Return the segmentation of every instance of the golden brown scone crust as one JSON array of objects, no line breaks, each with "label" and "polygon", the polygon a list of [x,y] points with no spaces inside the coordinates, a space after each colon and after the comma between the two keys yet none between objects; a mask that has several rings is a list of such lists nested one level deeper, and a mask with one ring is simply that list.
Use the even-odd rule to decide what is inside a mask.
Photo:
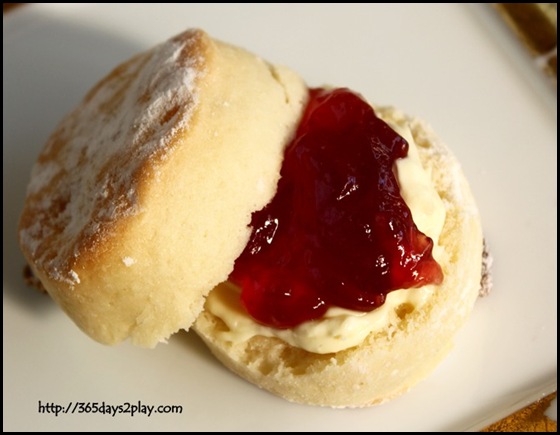
[{"label": "golden brown scone crust", "polygon": [[425,305],[418,309],[411,307],[398,307],[394,322],[382,331],[371,333],[361,345],[337,353],[317,354],[296,348],[276,338],[256,336],[245,342],[235,344],[222,340],[219,332],[227,329],[226,324],[206,310],[197,319],[194,328],[218,359],[231,370],[258,386],[291,401],[308,404],[335,407],[363,407],[382,403],[403,393],[429,374],[450,350],[454,336],[465,321],[472,309],[480,288],[482,252],[482,231],[478,212],[468,184],[457,161],[428,125],[417,119],[411,119],[390,108],[376,110],[385,119],[397,123],[408,122],[417,145],[424,168],[430,172],[436,188],[446,207],[446,219],[440,242],[444,249],[440,263],[444,272],[444,281]]},{"label": "golden brown scone crust", "polygon": [[251,213],[268,203],[275,191],[284,148],[297,126],[307,95],[304,83],[292,71],[272,66],[248,52],[211,39],[200,30],[189,30],[117,67],[88,93],[82,103],[58,125],[35,164],[19,228],[20,245],[29,264],[48,292],[86,333],[102,343],[113,344],[130,337],[135,344],[153,346],[181,328],[188,329],[203,307],[204,297],[215,285],[226,279],[248,238]]}]

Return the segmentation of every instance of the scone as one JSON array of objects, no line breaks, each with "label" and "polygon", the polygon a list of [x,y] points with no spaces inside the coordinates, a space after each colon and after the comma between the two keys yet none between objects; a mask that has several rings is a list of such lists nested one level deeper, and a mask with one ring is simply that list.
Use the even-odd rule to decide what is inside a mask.
[{"label": "scone", "polygon": [[20,245],[31,268],[49,293],[84,332],[101,343],[114,344],[129,338],[136,344],[152,347],[182,328],[188,329],[200,312],[207,292],[227,277],[249,238],[251,213],[267,204],[276,189],[283,149],[295,129],[307,96],[304,82],[288,69],[274,67],[246,51],[212,40],[200,30],[190,30],[120,65],[88,93],[81,104],[58,125],[34,165],[19,228]]},{"label": "scone", "polygon": [[427,125],[392,108],[373,108],[360,95],[346,89],[309,89],[293,71],[271,65],[244,50],[213,40],[200,30],[190,30],[121,65],[93,88],[80,105],[59,124],[34,166],[19,230],[21,247],[35,275],[79,327],[96,340],[110,345],[129,338],[137,345],[152,347],[178,330],[193,327],[221,362],[245,379],[293,402],[335,407],[360,407],[381,403],[404,392],[434,369],[451,347],[453,337],[471,312],[481,284],[482,230],[476,205],[458,162]]},{"label": "scone", "polygon": [[[381,307],[367,313],[332,310],[332,314],[304,323],[291,331],[259,325],[248,317],[232,284],[222,284],[210,294],[204,310],[193,327],[219,360],[230,369],[256,385],[294,402],[335,407],[361,407],[380,404],[405,392],[430,373],[451,349],[454,335],[468,318],[479,292],[481,276],[482,232],[478,211],[467,182],[456,159],[426,123],[420,120],[407,117],[393,108],[380,108],[376,113],[396,128],[403,127],[408,130],[410,143],[415,143],[422,166],[431,179],[445,209],[444,222],[439,235],[437,257],[445,278],[441,284],[391,292]],[[416,190],[416,197],[410,199],[411,204],[421,196]],[[417,186],[418,179],[405,181]],[[419,207],[412,205],[413,214]]]}]

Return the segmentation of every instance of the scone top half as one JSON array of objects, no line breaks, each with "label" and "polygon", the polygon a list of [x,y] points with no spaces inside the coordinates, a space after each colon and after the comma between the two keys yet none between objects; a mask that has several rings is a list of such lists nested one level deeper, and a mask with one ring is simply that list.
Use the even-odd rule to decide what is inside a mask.
[{"label": "scone top half", "polygon": [[284,149],[296,128],[308,95],[305,85],[296,74],[284,68],[277,68],[244,50],[213,40],[200,30],[187,31],[117,67],[88,93],[80,105],[64,118],[46,144],[34,166],[19,227],[20,245],[29,264],[48,292],[83,330],[98,342],[113,344],[129,338],[136,344],[151,347],[182,328],[188,329],[202,310],[205,296],[215,285],[226,280],[249,237],[251,213],[265,206],[275,193]]}]

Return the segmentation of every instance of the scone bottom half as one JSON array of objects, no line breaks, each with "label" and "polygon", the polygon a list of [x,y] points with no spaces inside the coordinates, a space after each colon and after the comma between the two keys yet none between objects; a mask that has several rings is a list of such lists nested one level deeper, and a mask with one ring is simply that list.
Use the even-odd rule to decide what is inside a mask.
[{"label": "scone bottom half", "polygon": [[[280,240],[287,216],[274,217],[272,207],[278,196],[285,193],[289,177],[285,156],[304,135],[301,131],[317,92],[343,93],[349,90],[309,91],[301,78],[287,68],[275,67],[244,50],[212,39],[201,30],[189,30],[115,68],[88,93],[78,107],[63,119],[46,144],[34,166],[19,227],[20,245],[33,272],[48,292],[82,330],[100,343],[115,344],[129,338],[134,344],[152,348],[180,329],[194,328],[216,357],[228,368],[258,386],[293,402],[332,407],[361,407],[382,403],[403,393],[430,373],[448,352],[455,334],[471,312],[481,285],[482,234],[477,207],[458,162],[426,123],[388,107],[374,109],[384,133],[398,136],[389,142],[402,145],[378,180],[420,168],[422,174],[407,183],[429,184],[428,189],[403,192],[404,206],[382,204],[379,212],[402,210],[412,216],[410,224],[387,238],[408,234],[397,250],[410,250],[410,256],[401,258],[401,264],[421,259],[400,273],[398,283],[386,281],[382,272],[374,286],[384,289],[369,297],[357,283],[368,282],[356,277],[352,300],[329,288],[328,281],[308,282],[321,273],[292,274],[304,282],[303,291],[274,289],[287,297],[271,297],[254,276],[273,277],[298,268],[292,264],[274,273],[245,260]],[[307,347],[305,334],[333,328],[323,320],[341,305],[344,325],[357,325],[351,316],[373,323],[356,341],[339,349]],[[229,312],[212,308],[224,281],[241,293],[229,293],[247,328],[240,335],[228,320]],[[303,241],[306,262],[300,270],[338,268],[336,258],[319,259],[304,246],[311,237],[300,227],[294,234]],[[344,174],[336,202],[347,201],[365,191],[354,174]],[[417,166],[408,163],[404,143],[412,144]],[[377,253],[376,268],[390,263],[385,251]],[[430,200],[430,189],[442,208],[425,206]],[[358,255],[345,270],[355,277],[354,263],[362,263]],[[362,219],[358,208],[342,223]],[[295,298],[312,308],[304,310],[291,303]],[[282,259],[298,250],[288,244]],[[403,188],[402,176],[390,182]],[[329,208],[323,216],[339,216]],[[361,115],[373,109],[366,103]],[[336,245],[342,256],[347,247]],[[308,219],[302,228],[314,227]],[[362,223],[367,235],[373,230]],[[395,221],[383,223],[393,229]],[[409,205],[424,201],[424,207]]]},{"label": "scone bottom half", "polygon": [[[230,369],[256,385],[293,402],[330,407],[364,407],[383,403],[404,393],[431,373],[451,349],[455,335],[467,319],[479,294],[482,272],[483,238],[478,210],[468,184],[456,159],[425,122],[407,116],[392,108],[377,108],[376,114],[397,130],[402,131],[410,145],[409,156],[397,162],[398,179],[404,197],[409,183],[401,172],[416,171],[418,166],[409,167],[411,155],[416,153],[423,173],[429,175],[429,190],[434,191],[444,210],[444,218],[440,226],[430,223],[429,214],[437,214],[436,208],[414,206],[422,196],[433,199],[429,192],[415,189],[407,201],[418,220],[418,227],[432,234],[436,242],[433,253],[441,268],[444,279],[424,286],[387,292],[384,304],[367,313],[326,311],[325,317],[309,321],[290,329],[279,329],[249,321],[241,314],[244,304],[249,311],[252,307],[243,298],[247,277],[243,275],[237,284],[243,287],[236,301],[221,285],[208,296],[205,311],[198,317],[194,327],[218,359]],[[260,229],[267,239],[276,237],[282,226],[282,219],[277,224],[271,213]],[[238,280],[238,261],[229,280]],[[422,177],[414,177],[412,184],[416,187],[423,184]],[[360,213],[350,215],[350,221],[360,223]],[[248,249],[253,252],[261,248],[249,242]],[[276,227],[271,235],[267,230],[273,220]],[[352,346],[338,348],[341,342],[350,341]],[[359,194],[361,187],[359,183],[352,194]],[[280,179],[278,195],[284,178]],[[351,341],[359,335],[360,341]],[[258,267],[251,272],[260,273]],[[275,319],[285,320],[276,314]],[[360,336],[363,329],[368,333]],[[424,216],[415,213],[418,209]]]}]

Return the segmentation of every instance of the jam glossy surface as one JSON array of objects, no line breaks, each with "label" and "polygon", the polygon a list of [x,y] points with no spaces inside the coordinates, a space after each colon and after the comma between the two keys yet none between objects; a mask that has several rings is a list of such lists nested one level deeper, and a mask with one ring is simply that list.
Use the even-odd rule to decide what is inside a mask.
[{"label": "jam glossy surface", "polygon": [[236,262],[230,280],[241,287],[241,300],[250,315],[260,323],[277,328],[289,328],[308,320],[320,318],[331,305],[361,311],[370,311],[384,303],[386,295],[394,290],[442,283],[442,270],[432,256],[433,241],[418,230],[412,219],[410,210],[400,195],[398,183],[393,170],[395,160],[407,156],[408,143],[375,114],[371,106],[358,95],[346,89],[312,89],[306,110],[293,140],[286,149],[277,192],[270,204],[252,215],[252,233],[249,243]]}]

